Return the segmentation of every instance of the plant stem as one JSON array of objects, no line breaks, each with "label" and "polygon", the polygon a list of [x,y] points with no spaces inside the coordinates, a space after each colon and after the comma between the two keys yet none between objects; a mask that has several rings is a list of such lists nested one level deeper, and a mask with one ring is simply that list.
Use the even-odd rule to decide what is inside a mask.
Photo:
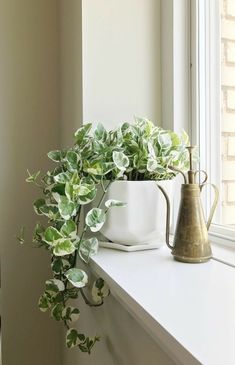
[{"label": "plant stem", "polygon": [[[88,228],[89,227],[85,224],[83,231],[79,240],[78,246],[75,252],[74,257],[72,268],[76,267],[78,254],[79,248],[83,238]],[[102,305],[103,303],[103,299],[101,303],[97,304],[95,304],[91,303],[85,295],[82,289],[80,289],[81,294],[86,304],[93,307],[97,307]],[[99,202],[97,206],[99,208],[102,203],[103,200],[108,188],[112,181],[109,181],[105,189],[102,184],[103,193]]]},{"label": "plant stem", "polygon": [[78,209],[76,220],[77,231],[77,235],[78,235],[79,225],[80,221],[81,209],[82,206],[80,205]]},{"label": "plant stem", "polygon": [[110,180],[107,185],[106,188],[103,188],[103,181],[101,184],[103,189],[103,193],[99,202],[97,208],[99,208],[103,201],[105,195],[108,189],[108,188],[110,185],[112,181]]},{"label": "plant stem", "polygon": [[72,267],[74,268],[76,265],[77,258],[80,245],[84,236],[84,234],[85,234],[88,227],[86,224],[83,230],[82,234],[79,241],[77,249],[75,250],[74,259]]},{"label": "plant stem", "polygon": [[104,193],[106,193],[107,190],[105,188],[103,184],[103,179],[101,179],[101,186]]}]

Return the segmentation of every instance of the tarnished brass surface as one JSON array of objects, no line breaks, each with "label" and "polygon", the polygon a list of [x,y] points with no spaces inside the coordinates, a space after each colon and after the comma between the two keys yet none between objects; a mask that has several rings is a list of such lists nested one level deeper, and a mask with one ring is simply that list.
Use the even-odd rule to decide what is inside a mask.
[{"label": "tarnished brass surface", "polygon": [[181,199],[175,233],[174,242],[172,253],[175,259],[185,262],[204,262],[211,258],[212,254],[210,243],[208,237],[208,233],[202,208],[200,196],[200,188],[198,184],[183,184],[181,190]]},{"label": "tarnished brass surface", "polygon": [[[188,176],[177,168],[173,168],[169,166],[172,170],[180,172],[184,178],[184,183],[181,188],[181,198],[173,245],[169,243],[170,211],[170,203],[166,192],[159,186],[158,186],[164,195],[167,205],[166,228],[166,241],[167,245],[171,250],[172,254],[176,260],[189,263],[200,263],[205,262],[210,259],[212,255],[211,246],[208,237],[208,231],[218,200],[219,193],[217,188],[215,185],[211,184],[215,192],[215,197],[209,216],[207,223],[206,223],[202,206],[200,195],[202,188],[206,185],[207,175],[205,171],[201,170],[193,170],[192,165],[192,152],[195,147],[188,147],[189,154],[190,168],[188,172]],[[204,175],[204,180],[198,184],[195,181],[197,174]]]}]

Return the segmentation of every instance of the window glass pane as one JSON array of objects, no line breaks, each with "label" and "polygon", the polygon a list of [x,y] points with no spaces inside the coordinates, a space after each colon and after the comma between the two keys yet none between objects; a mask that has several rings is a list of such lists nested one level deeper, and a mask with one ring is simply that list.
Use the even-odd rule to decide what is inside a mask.
[{"label": "window glass pane", "polygon": [[[235,229],[235,0],[197,0],[197,28],[198,30],[195,43],[197,71],[196,72],[196,84],[195,88],[197,96],[195,120],[199,120],[195,141],[199,144],[200,160],[200,169],[206,170],[208,174],[210,182],[214,183],[220,189],[220,196],[218,206],[212,222],[226,230],[226,234],[234,237]],[[208,216],[213,202],[214,194],[212,189],[206,188],[202,195],[205,208],[205,214]]]}]

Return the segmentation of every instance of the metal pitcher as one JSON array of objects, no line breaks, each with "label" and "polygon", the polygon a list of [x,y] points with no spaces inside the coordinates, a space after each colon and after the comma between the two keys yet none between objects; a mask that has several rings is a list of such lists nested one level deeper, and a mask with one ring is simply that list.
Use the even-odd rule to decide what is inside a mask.
[{"label": "metal pitcher", "polygon": [[[208,237],[208,232],[216,206],[218,202],[219,193],[217,188],[214,184],[210,184],[213,188],[215,192],[214,202],[213,202],[207,223],[206,224],[200,196],[202,189],[206,185],[207,177],[207,173],[202,170],[193,170],[192,165],[192,152],[195,147],[188,147],[190,163],[190,168],[186,176],[181,170],[171,167],[171,169],[181,173],[184,179],[184,183],[181,187],[181,200],[178,215],[173,244],[172,246],[169,241],[170,225],[170,201],[164,189],[158,185],[158,188],[161,190],[165,197],[167,205],[166,230],[166,243],[175,259],[182,262],[193,263],[200,263],[205,262],[211,258],[212,256],[211,246]],[[196,175],[200,173],[204,174],[204,180],[200,183],[196,183]]]}]

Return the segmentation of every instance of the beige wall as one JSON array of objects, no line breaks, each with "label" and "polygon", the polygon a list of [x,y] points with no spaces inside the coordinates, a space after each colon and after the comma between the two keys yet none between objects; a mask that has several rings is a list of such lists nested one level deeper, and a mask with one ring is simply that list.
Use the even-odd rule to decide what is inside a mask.
[{"label": "beige wall", "polygon": [[3,302],[2,324],[3,358],[3,365],[61,365],[60,325],[55,323],[37,309],[37,299],[43,289],[45,279],[50,277],[49,268],[49,259],[47,253],[29,246],[20,247],[13,236],[22,224],[26,224],[30,230],[36,218],[32,210],[32,201],[39,192],[25,182],[26,170],[45,169],[48,165],[46,161],[46,151],[58,147],[59,141],[58,109],[59,105],[58,84],[58,4],[57,0],[1,0],[0,6],[0,138],[1,173],[0,194],[0,208],[1,256]]},{"label": "beige wall", "polygon": [[160,37],[160,0],[87,0],[83,0],[82,5],[83,41],[83,116],[85,121],[99,121],[110,127],[114,127],[122,121],[127,120],[133,120],[134,114],[138,116],[145,116],[157,122],[161,122],[161,92]]},{"label": "beige wall", "polygon": [[60,62],[60,79],[61,83],[60,92],[60,97],[61,137],[62,145],[66,147],[73,143],[72,138],[73,134],[79,127],[82,123],[83,118],[82,103],[82,19],[82,4],[81,0],[60,0]]},{"label": "beige wall", "polygon": [[[161,121],[160,18],[160,0],[98,0],[49,0],[1,0],[0,23],[0,116],[1,182],[0,186],[2,282],[3,298],[3,365],[38,365],[83,364],[108,365],[143,364],[142,357],[147,351],[149,364],[155,364],[157,358],[163,364],[171,362],[145,332],[121,306],[111,296],[106,306],[90,313],[86,307],[80,325],[103,333],[105,339],[90,358],[79,353],[76,349],[69,352],[64,348],[64,337],[60,336],[61,324],[54,323],[46,315],[39,312],[36,305],[38,297],[43,287],[43,282],[49,275],[49,259],[47,253],[28,247],[19,247],[13,237],[17,228],[26,223],[31,229],[35,218],[30,204],[37,195],[34,188],[24,183],[26,169],[47,168],[46,152],[61,145],[68,146],[72,140],[72,134],[83,120],[100,120],[108,127],[113,127],[123,119],[132,119],[134,114],[151,118],[155,121]],[[94,327],[87,319],[94,316]],[[137,341],[133,341],[133,332],[138,333]]]}]

